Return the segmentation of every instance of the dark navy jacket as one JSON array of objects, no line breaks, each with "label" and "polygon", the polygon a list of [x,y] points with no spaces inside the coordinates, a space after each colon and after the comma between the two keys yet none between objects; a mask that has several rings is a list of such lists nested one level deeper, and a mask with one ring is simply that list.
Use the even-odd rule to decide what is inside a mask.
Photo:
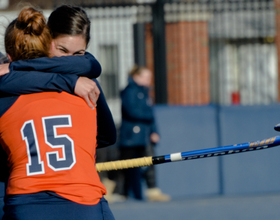
[{"label": "dark navy jacket", "polygon": [[147,146],[150,142],[150,135],[152,132],[156,132],[155,120],[151,101],[149,97],[149,88],[142,86],[140,86],[134,82],[132,78],[129,78],[129,83],[125,89],[121,92],[122,108],[122,122],[120,130],[120,138],[119,143],[120,147]]}]

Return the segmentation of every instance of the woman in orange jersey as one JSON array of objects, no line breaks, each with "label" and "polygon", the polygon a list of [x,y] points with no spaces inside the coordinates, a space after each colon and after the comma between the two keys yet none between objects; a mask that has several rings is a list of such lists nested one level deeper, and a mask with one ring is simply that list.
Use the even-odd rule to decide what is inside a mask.
[{"label": "woman in orange jersey", "polygon": [[[1,105],[0,111],[4,112],[0,118],[0,126],[1,144],[8,156],[8,162],[10,173],[7,186],[5,202],[5,212],[4,219],[91,219],[114,219],[106,201],[103,197],[106,191],[99,178],[95,168],[95,157],[97,129],[96,108],[92,109],[80,98],[64,92],[44,92],[34,94],[6,97],[5,106]],[[28,8],[21,11],[20,16],[9,25],[5,37],[9,36],[11,42],[9,46],[15,51],[21,51],[21,59],[29,59],[48,55],[51,37],[42,14],[32,8]],[[11,60],[16,62],[18,56],[9,54]],[[13,43],[10,38],[16,36]]]}]

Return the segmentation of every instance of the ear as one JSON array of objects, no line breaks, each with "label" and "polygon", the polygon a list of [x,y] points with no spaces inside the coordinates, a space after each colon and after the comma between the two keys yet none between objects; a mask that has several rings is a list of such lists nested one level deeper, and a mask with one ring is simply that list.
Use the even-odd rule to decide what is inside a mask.
[{"label": "ear", "polygon": [[51,50],[54,50],[55,46],[55,43],[53,39],[51,42]]},{"label": "ear", "polygon": [[8,53],[7,56],[11,63],[13,61],[10,55]]},{"label": "ear", "polygon": [[53,52],[55,51],[55,44],[53,39],[51,42],[50,52],[50,56],[53,57],[53,53],[54,54]]}]

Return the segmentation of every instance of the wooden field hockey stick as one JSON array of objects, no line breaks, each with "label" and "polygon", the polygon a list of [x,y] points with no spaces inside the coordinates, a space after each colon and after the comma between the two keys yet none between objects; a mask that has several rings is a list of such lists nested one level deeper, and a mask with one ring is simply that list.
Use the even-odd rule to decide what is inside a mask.
[{"label": "wooden field hockey stick", "polygon": [[96,168],[98,172],[104,171],[117,170],[137,167],[148,166],[165,163],[179,161],[196,159],[203,158],[207,158],[217,156],[227,155],[231,154],[257,150],[270,148],[275,146],[280,145],[280,135],[272,138],[266,139],[259,141],[245,143],[226,146],[192,151],[177,153],[161,156],[145,157],[133,159],[113,161],[109,162],[99,163],[96,164]]}]

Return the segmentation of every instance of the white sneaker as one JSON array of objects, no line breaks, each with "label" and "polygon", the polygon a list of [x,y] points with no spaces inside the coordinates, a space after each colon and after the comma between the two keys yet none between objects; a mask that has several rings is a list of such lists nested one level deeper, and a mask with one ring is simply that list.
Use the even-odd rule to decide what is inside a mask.
[{"label": "white sneaker", "polygon": [[123,202],[127,200],[127,198],[125,196],[118,194],[115,193],[111,195],[110,201],[107,201],[110,203]]},{"label": "white sneaker", "polygon": [[145,193],[146,197],[147,197],[148,201],[155,201],[162,202],[166,202],[171,200],[171,197],[169,195],[162,193],[162,191],[158,188],[149,188],[151,189],[147,189]]}]

